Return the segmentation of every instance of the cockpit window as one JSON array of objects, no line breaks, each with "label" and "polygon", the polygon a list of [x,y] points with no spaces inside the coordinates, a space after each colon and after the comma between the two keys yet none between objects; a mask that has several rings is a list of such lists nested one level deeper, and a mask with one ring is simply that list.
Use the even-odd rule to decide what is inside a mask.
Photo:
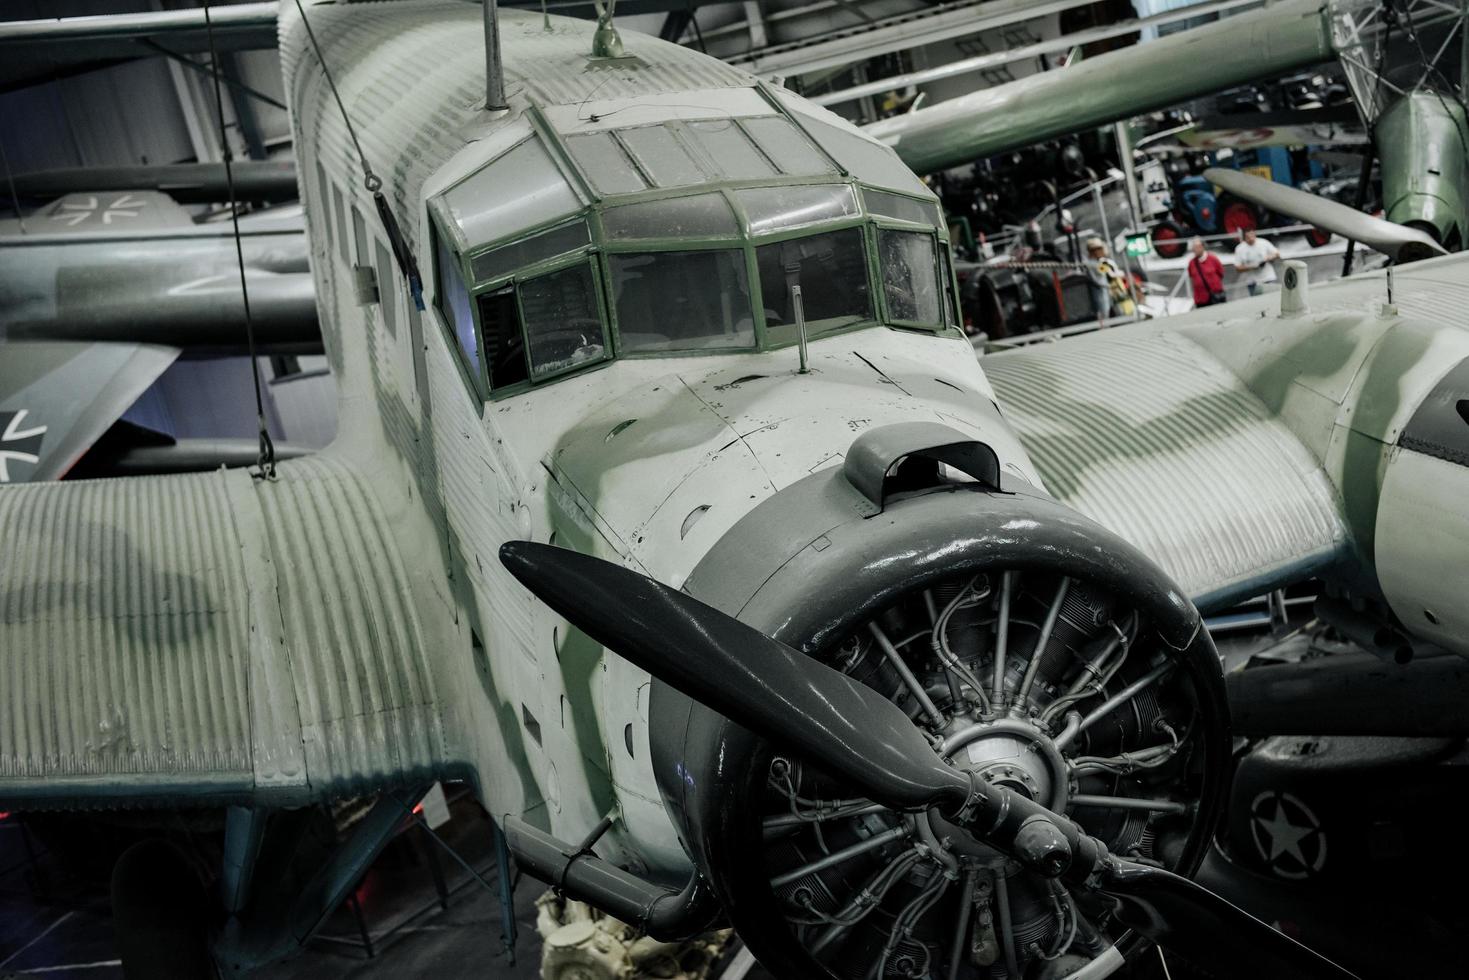
[{"label": "cockpit window", "polygon": [[520,298],[532,377],[537,379],[559,373],[583,364],[602,359],[606,346],[592,268],[588,261],[525,282],[520,285]]},{"label": "cockpit window", "polygon": [[588,245],[590,238],[585,218],[574,221],[473,256],[470,261],[472,272],[476,281],[482,282],[495,279],[517,270]]},{"label": "cockpit window", "polygon": [[547,224],[559,217],[568,216],[582,209],[583,204],[551,158],[538,137],[532,136],[445,192],[442,199],[447,214],[461,237],[460,246],[467,247],[494,242],[523,231]]},{"label": "cockpit window", "polygon": [[743,189],[734,192],[745,214],[750,234],[756,235],[787,228],[792,228],[857,215],[857,207],[851,186],[843,184],[789,185]]},{"label": "cockpit window", "polygon": [[939,223],[939,210],[933,201],[921,201],[905,196],[883,192],[869,188],[863,188],[862,195],[868,210],[875,214],[881,215],[900,220],[934,226]]},{"label": "cockpit window", "polygon": [[611,254],[608,260],[621,350],[628,353],[753,348],[755,335],[743,249]]},{"label": "cockpit window", "polygon": [[687,130],[708,156],[718,170],[717,176],[729,179],[757,179],[775,176],[776,172],[769,160],[760,153],[734,119],[689,121],[686,125]]},{"label": "cockpit window", "polygon": [[718,192],[638,203],[608,208],[602,212],[603,229],[609,239],[618,240],[688,238],[737,237],[740,231],[739,224],[724,195]]},{"label": "cockpit window", "polygon": [[947,246],[942,246],[940,250],[941,266],[941,279],[939,285],[943,297],[946,326],[960,327],[959,319],[955,307],[955,294],[953,290],[954,275],[951,256]]},{"label": "cockpit window", "polygon": [[482,388],[480,347],[475,332],[470,297],[460,272],[457,260],[439,233],[435,231],[437,281],[436,286],[436,304],[441,315],[452,331],[467,371],[473,379],[475,388]]},{"label": "cockpit window", "polygon": [[830,329],[872,318],[863,234],[861,228],[852,228],[761,246],[756,251],[762,299],[767,326],[773,329],[796,324],[791,286],[800,286],[804,318],[810,330]]},{"label": "cockpit window", "polygon": [[796,343],[798,317],[813,336],[880,323],[933,330],[957,323],[947,238],[936,199],[888,147],[870,141],[828,113],[800,108],[777,92],[752,92],[743,113],[713,119],[691,110],[660,121],[604,130],[552,114],[520,121],[499,137],[509,148],[429,201],[439,315],[477,394],[492,397],[509,394],[619,356],[766,349]]},{"label": "cockpit window", "polygon": [[781,172],[795,176],[828,175],[837,172],[832,162],[789,120],[781,116],[763,116],[743,119],[743,127]]},{"label": "cockpit window", "polygon": [[925,184],[908,169],[891,149],[812,116],[796,113],[801,125],[853,176],[882,187],[925,194],[929,193]]},{"label": "cockpit window", "polygon": [[597,192],[606,195],[637,192],[646,189],[648,185],[628,154],[610,131],[564,137],[566,146],[584,174],[588,176]]},{"label": "cockpit window", "polygon": [[481,328],[484,340],[491,390],[498,390],[526,381],[528,377],[525,353],[514,289],[507,288],[480,294],[477,298]]},{"label": "cockpit window", "polygon": [[941,299],[937,271],[938,263],[934,236],[930,234],[880,229],[878,233],[879,264],[883,278],[883,288],[889,320],[927,325],[939,325],[942,321]]},{"label": "cockpit window", "polygon": [[665,123],[649,126],[631,128],[619,131],[618,137],[642,170],[660,187],[676,187],[705,182],[708,178],[670,128]]}]

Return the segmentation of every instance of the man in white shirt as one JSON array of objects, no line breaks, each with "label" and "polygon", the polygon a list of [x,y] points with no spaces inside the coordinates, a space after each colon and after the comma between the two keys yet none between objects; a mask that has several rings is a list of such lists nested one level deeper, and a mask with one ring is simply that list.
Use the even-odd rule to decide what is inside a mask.
[{"label": "man in white shirt", "polygon": [[1248,228],[1243,231],[1243,239],[1234,250],[1235,267],[1240,278],[1246,285],[1250,296],[1258,295],[1263,284],[1274,283],[1277,277],[1272,263],[1280,258],[1280,252],[1267,240],[1258,238],[1253,228]]}]

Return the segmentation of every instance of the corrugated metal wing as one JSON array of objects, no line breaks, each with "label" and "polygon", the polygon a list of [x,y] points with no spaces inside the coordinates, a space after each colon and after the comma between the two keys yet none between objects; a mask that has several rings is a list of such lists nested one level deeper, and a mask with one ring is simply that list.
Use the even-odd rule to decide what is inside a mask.
[{"label": "corrugated metal wing", "polygon": [[1240,380],[1191,340],[1165,330],[1140,328],[1109,332],[985,358],[982,363],[1005,412],[1052,493],[1131,541],[1163,566],[1197,602],[1207,605],[1266,588],[1276,579],[1295,576],[1338,555],[1348,542],[1336,491],[1317,460]]},{"label": "corrugated metal wing", "polygon": [[440,699],[428,659],[416,593],[383,511],[358,475],[328,455],[283,463],[275,481],[258,481],[244,471],[23,486],[0,492],[0,807],[255,802],[291,805],[442,775],[449,764]]}]

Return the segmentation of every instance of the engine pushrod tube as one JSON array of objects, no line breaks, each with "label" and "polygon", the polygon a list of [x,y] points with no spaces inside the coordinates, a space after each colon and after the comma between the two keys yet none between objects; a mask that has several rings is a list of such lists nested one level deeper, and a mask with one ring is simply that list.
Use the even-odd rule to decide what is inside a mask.
[{"label": "engine pushrod tube", "polygon": [[971,916],[973,911],[974,897],[977,884],[978,873],[973,867],[965,871],[958,913],[958,918],[951,947],[946,976],[948,980],[957,980],[964,948],[969,938]]},{"label": "engine pushrod tube", "polygon": [[849,818],[887,811],[890,808],[878,803],[862,803],[854,805],[837,807],[822,811],[810,816],[792,813],[780,814],[764,818],[763,829],[769,831],[833,820]]},{"label": "engine pushrod tube", "polygon": [[1013,588],[1013,572],[1008,571],[1003,574],[997,625],[992,687],[994,707],[998,708],[1004,697],[1004,686],[1009,627],[1010,605]]},{"label": "engine pushrod tube", "polygon": [[1082,719],[1074,732],[1065,732],[1055,740],[1056,749],[1062,749],[1073,740],[1075,736],[1157,681],[1174,667],[1174,661],[1169,660],[1155,668],[1120,691]]},{"label": "engine pushrod tube", "polygon": [[868,622],[869,631],[891,664],[917,699],[923,711],[935,726],[944,726],[945,719],[912,671],[878,625],[874,622]]},{"label": "engine pushrod tube", "polygon": [[896,841],[906,836],[908,832],[906,827],[898,826],[835,852],[816,861],[777,876],[771,879],[771,886],[778,888],[809,875],[813,874]]},{"label": "engine pushrod tube", "polygon": [[1034,682],[1046,647],[1049,642],[1070,586],[1070,577],[1063,577],[1034,646],[1015,698],[1017,708],[1025,701]]},{"label": "engine pushrod tube", "polygon": [[1075,806],[1088,806],[1115,809],[1144,810],[1158,812],[1178,814],[1186,813],[1188,808],[1184,803],[1168,800],[1080,794],[1070,797],[1070,803]]}]

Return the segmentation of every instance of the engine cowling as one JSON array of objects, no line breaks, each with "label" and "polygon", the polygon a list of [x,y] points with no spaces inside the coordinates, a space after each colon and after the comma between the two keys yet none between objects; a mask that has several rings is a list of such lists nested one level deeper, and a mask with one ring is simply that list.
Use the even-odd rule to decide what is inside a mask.
[{"label": "engine cowling", "polygon": [[[1114,850],[1188,874],[1197,869],[1220,811],[1228,756],[1228,715],[1217,656],[1193,606],[1151,561],[1104,529],[1018,480],[1000,487],[981,450],[951,447],[899,457],[854,446],[844,470],[826,470],[786,489],[747,515],[706,557],[685,584],[686,591],[892,697],[952,763],[1067,814]],[[1103,904],[1032,875],[934,813],[898,814],[858,798],[787,745],[777,748],[655,680],[651,701],[652,763],[683,842],[752,951],[779,976],[853,979],[929,975],[971,979],[1065,974],[1120,939]]]}]

